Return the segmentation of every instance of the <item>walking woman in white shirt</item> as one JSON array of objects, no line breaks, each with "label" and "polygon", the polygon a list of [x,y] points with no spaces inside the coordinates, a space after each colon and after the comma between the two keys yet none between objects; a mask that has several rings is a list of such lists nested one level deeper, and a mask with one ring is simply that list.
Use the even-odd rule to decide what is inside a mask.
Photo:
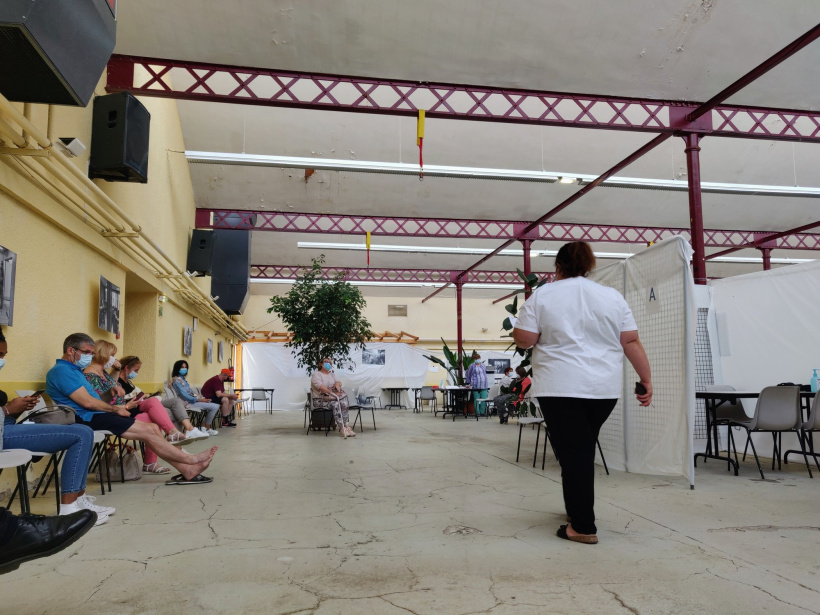
[{"label": "walking woman in white shirt", "polygon": [[530,394],[538,399],[562,470],[562,484],[568,524],[560,527],[556,535],[562,538],[587,544],[597,544],[594,508],[594,469],[595,447],[600,429],[614,408],[621,393],[623,358],[624,354],[635,369],[645,390],[636,396],[642,406],[649,406],[653,394],[649,361],[639,339],[636,324],[628,304],[618,291],[585,279],[595,265],[595,256],[586,242],[573,242],[563,246],[555,257],[556,281],[539,287],[522,306],[513,333],[514,342],[521,348],[534,347],[532,360],[533,382]]}]

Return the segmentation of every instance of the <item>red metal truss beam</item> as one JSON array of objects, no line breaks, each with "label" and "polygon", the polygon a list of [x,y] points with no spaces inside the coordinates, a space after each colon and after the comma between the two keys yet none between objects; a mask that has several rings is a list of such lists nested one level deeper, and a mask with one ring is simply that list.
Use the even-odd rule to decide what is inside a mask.
[{"label": "red metal truss beam", "polygon": [[[421,108],[431,117],[662,133],[673,133],[684,129],[719,136],[795,141],[820,141],[820,112],[725,105],[704,107],[701,103],[497,88],[480,86],[430,83],[293,72],[113,54],[108,64],[107,92],[128,91],[137,95],[217,102],[415,116]],[[705,115],[691,124],[689,118],[695,112]]]},{"label": "red metal truss beam", "polygon": [[[816,221],[805,225],[784,231],[772,233],[762,233],[756,234],[752,240],[725,250],[705,256],[705,260],[709,260],[717,257],[724,256],[737,251],[747,248],[762,248],[769,250],[777,246],[784,237],[795,236],[794,233],[815,228],[820,226],[820,221]],[[769,251],[764,258],[764,264],[770,253]],[[817,237],[816,234],[811,236]]]},{"label": "red metal truss beam", "polygon": [[[458,271],[442,270],[416,269],[362,268],[347,268],[325,267],[323,271],[323,278],[335,278],[339,273],[343,273],[346,280],[350,282],[400,282],[442,284],[450,282]],[[302,266],[279,265],[251,265],[251,279],[266,279],[293,280],[306,269]],[[465,283],[482,284],[521,284],[521,279],[515,271],[497,271],[475,270],[461,280]],[[551,281],[555,274],[551,272],[539,272],[538,277],[547,276]]]},{"label": "red metal truss beam", "polygon": [[[240,228],[258,231],[293,232],[316,234],[363,235],[368,231],[374,236],[473,239],[515,239],[527,222],[503,220],[482,220],[377,216],[364,216],[312,213],[198,209],[196,213],[196,228]],[[601,243],[645,244],[676,235],[690,236],[690,229],[678,228],[579,224],[543,222],[531,233],[530,239],[553,241],[585,241]],[[747,247],[773,231],[752,231],[705,229],[705,247],[722,248]],[[779,236],[771,247],[777,249],[820,250],[820,234],[795,233]]]}]

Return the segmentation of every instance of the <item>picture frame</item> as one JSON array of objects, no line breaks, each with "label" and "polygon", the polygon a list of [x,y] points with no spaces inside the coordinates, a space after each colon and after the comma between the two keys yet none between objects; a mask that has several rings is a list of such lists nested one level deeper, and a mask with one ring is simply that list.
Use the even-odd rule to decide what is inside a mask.
[{"label": "picture frame", "polygon": [[219,364],[224,362],[224,345],[223,341],[219,341],[218,344],[218,351],[217,356]]},{"label": "picture frame", "polygon": [[183,332],[183,356],[192,356],[192,343],[193,339],[191,327],[185,325]]},{"label": "picture frame", "polygon": [[213,364],[213,340],[209,338],[207,341],[206,360],[208,364]]},{"label": "picture frame", "polygon": [[119,335],[120,331],[120,288],[102,276],[100,277],[98,312],[98,327],[115,335]]},{"label": "picture frame", "polygon": [[17,254],[7,248],[0,246],[0,325],[9,326],[13,325],[14,302]]}]

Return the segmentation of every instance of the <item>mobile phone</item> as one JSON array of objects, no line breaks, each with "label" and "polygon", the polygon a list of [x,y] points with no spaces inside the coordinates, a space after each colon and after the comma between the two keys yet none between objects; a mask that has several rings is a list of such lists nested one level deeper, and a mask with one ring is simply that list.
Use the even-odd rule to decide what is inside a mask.
[{"label": "mobile phone", "polygon": [[136,395],[135,400],[137,400],[137,401],[141,399],[145,396],[145,393],[141,391]]},{"label": "mobile phone", "polygon": [[635,393],[638,395],[644,395],[648,392],[647,391],[646,387],[640,382],[636,382],[635,385]]},{"label": "mobile phone", "polygon": [[41,390],[39,390],[35,391],[32,395],[32,397],[38,397],[42,395],[45,391],[45,389]]}]

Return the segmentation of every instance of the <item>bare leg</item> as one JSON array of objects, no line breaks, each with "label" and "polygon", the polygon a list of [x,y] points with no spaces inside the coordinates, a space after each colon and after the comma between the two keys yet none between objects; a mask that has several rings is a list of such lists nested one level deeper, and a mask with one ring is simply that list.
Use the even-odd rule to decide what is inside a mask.
[{"label": "bare leg", "polygon": [[180,450],[166,441],[160,434],[156,425],[136,422],[127,431],[122,434],[124,438],[140,440],[144,442],[149,446],[161,457],[180,472],[187,479],[192,478],[206,469],[209,465],[218,447],[214,447],[196,455],[190,455]]},{"label": "bare leg", "polygon": [[232,400],[224,396],[221,400],[221,416],[226,417],[230,415],[232,407]]}]

